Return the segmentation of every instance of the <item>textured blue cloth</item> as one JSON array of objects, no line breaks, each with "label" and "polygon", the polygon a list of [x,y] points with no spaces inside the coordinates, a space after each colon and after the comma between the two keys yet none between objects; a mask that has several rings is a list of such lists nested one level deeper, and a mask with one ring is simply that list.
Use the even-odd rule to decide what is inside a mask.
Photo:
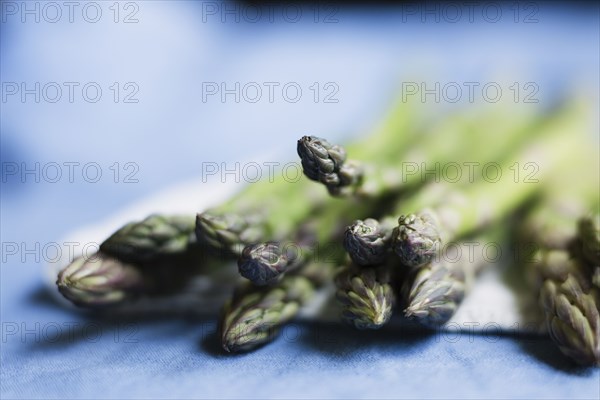
[{"label": "textured blue cloth", "polygon": [[[600,398],[600,371],[574,367],[547,338],[429,334],[390,326],[376,332],[355,332],[336,325],[291,324],[275,342],[253,353],[236,356],[223,355],[217,344],[215,316],[182,319],[100,320],[56,306],[45,290],[41,278],[46,258],[55,257],[51,244],[73,229],[99,220],[117,209],[175,182],[200,175],[203,161],[233,163],[263,152],[266,138],[277,144],[271,149],[287,161],[295,156],[287,144],[307,132],[339,139],[346,132],[356,134],[378,122],[404,79],[446,82],[489,81],[501,76],[504,89],[514,82],[537,82],[540,103],[530,107],[545,107],[557,92],[572,86],[598,87],[599,28],[597,8],[563,9],[538,4],[537,23],[520,23],[532,9],[522,9],[516,24],[511,6],[503,6],[504,18],[492,24],[477,14],[472,24],[465,15],[459,23],[425,20],[411,10],[367,12],[339,10],[336,24],[316,23],[307,8],[298,24],[286,22],[276,13],[275,22],[222,21],[199,2],[138,2],[137,24],[113,23],[112,2],[102,3],[103,19],[94,25],[77,18],[74,23],[22,23],[9,14],[1,26],[2,82],[98,82],[104,93],[100,102],[54,102],[11,99],[2,102],[2,164],[40,170],[29,175],[10,175],[3,168],[1,202],[2,254],[0,308],[2,327],[1,356],[1,398],[399,398]],[[252,103],[201,99],[202,82],[297,82],[305,91],[298,104],[280,100]],[[104,175],[95,184],[77,168],[71,183],[63,166],[63,177],[56,183],[41,171],[50,162],[96,162]],[[313,82],[338,84],[337,103],[314,102],[310,88]],[[123,95],[127,81],[138,84],[137,104],[114,103],[110,86],[118,81]],[[133,11],[121,9],[120,20]],[[137,182],[124,182],[129,172]]]}]

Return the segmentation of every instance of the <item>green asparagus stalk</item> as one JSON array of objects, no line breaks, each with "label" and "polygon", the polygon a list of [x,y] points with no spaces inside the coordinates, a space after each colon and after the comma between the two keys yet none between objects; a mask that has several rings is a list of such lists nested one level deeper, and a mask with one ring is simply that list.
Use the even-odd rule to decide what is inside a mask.
[{"label": "green asparagus stalk", "polygon": [[572,107],[557,115],[553,123],[543,128],[543,139],[528,146],[518,155],[506,163],[500,169],[501,176],[493,182],[482,182],[476,185],[472,185],[460,192],[456,191],[445,197],[443,202],[436,206],[424,208],[421,212],[400,216],[393,237],[393,249],[405,265],[415,267],[424,265],[431,261],[443,243],[483,228],[501,219],[540,191],[542,185],[530,182],[521,178],[516,179],[514,175],[509,172],[510,168],[528,162],[540,169],[535,178],[539,181],[547,180],[556,172],[569,167],[573,154],[581,150],[584,137],[579,135],[585,131],[585,113],[581,112],[581,107]]},{"label": "green asparagus stalk", "polygon": [[342,319],[358,329],[378,329],[388,322],[392,314],[392,309],[396,301],[395,295],[392,286],[392,273],[394,266],[388,263],[379,266],[361,267],[351,264],[343,268],[336,276],[335,281],[337,289],[336,296],[338,301],[342,308]]}]

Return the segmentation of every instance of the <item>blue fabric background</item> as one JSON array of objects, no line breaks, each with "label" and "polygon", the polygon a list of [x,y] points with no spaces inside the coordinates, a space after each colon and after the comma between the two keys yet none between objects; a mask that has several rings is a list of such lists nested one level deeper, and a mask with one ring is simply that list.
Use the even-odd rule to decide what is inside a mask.
[{"label": "blue fabric background", "polygon": [[[42,249],[75,228],[96,222],[117,209],[169,185],[199,175],[202,161],[235,162],[263,152],[265,139],[275,144],[268,148],[284,160],[294,159],[293,140],[308,131],[335,139],[359,134],[381,119],[403,80],[436,82],[467,81],[537,82],[540,103],[529,107],[544,107],[565,87],[598,88],[599,46],[598,7],[553,7],[538,2],[538,23],[515,23],[510,4],[502,5],[504,16],[497,24],[484,21],[478,13],[473,24],[464,17],[457,23],[427,20],[395,10],[340,10],[333,24],[314,23],[309,10],[298,23],[287,23],[277,16],[275,22],[237,22],[202,14],[202,3],[141,1],[136,25],[111,22],[110,3],[101,2],[105,14],[100,22],[23,23],[9,15],[1,24],[1,82],[99,82],[106,91],[100,103],[2,101],[1,162],[32,166],[36,163],[97,162],[105,177],[95,184],[76,176],[72,184],[64,177],[57,183],[3,175],[1,201],[2,266],[1,270],[1,398],[314,398],[600,398],[600,371],[574,367],[546,338],[505,336],[431,335],[393,325],[376,332],[355,332],[337,325],[291,324],[274,343],[248,355],[226,356],[217,347],[215,316],[121,321],[92,319],[56,305],[44,290],[41,277],[45,263]],[[299,82],[307,92],[299,103],[202,102],[202,82],[234,82]],[[337,104],[307,101],[312,82],[336,82],[340,88]],[[139,104],[113,103],[109,96],[111,82],[137,82]],[[115,182],[109,166],[133,161],[139,167],[136,183]],[[7,244],[18,244],[18,254],[7,254]]]}]

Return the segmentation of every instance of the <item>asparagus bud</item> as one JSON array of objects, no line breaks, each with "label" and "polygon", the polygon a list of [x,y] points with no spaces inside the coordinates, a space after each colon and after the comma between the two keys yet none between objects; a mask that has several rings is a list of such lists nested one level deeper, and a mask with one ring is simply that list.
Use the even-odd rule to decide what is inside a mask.
[{"label": "asparagus bud", "polygon": [[351,161],[346,163],[346,150],[341,146],[330,144],[327,140],[313,136],[305,136],[298,140],[297,149],[298,155],[300,156],[304,174],[310,179],[324,184],[332,195],[342,195],[345,188],[353,186],[358,184],[362,177],[362,171],[357,164]]},{"label": "asparagus bud", "polygon": [[287,255],[281,251],[279,244],[276,242],[269,242],[252,245],[249,245],[245,247],[238,261],[239,274],[253,283],[260,286],[277,282],[290,265]]},{"label": "asparagus bud", "polygon": [[144,289],[147,283],[139,269],[130,264],[124,263],[112,257],[102,253],[98,253],[90,258],[79,257],[59,273],[56,283],[61,294],[77,306],[94,308],[114,305],[129,299]]},{"label": "asparagus bud", "polygon": [[105,253],[129,262],[140,263],[151,261],[161,257],[180,254],[186,251],[191,244],[195,242],[194,233],[194,222],[193,217],[181,216],[172,216],[152,215],[139,222],[129,223],[117,231],[101,244],[100,250]]},{"label": "asparagus bud", "polygon": [[441,244],[441,237],[437,223],[431,214],[425,212],[420,214],[402,215],[398,220],[398,225],[394,231],[393,236],[393,250],[397,254],[404,265],[411,267],[419,267],[427,264],[433,260],[439,249]]},{"label": "asparagus bud", "polygon": [[338,172],[340,168],[346,160],[346,153],[343,147],[336,145],[331,145],[327,140],[312,136],[304,136],[298,141],[297,152],[301,159],[304,172],[307,177],[312,180],[323,182],[328,181],[328,175]]},{"label": "asparagus bud", "polygon": [[344,238],[344,247],[354,262],[355,263],[362,266],[375,265],[383,263],[387,257],[392,235],[392,228],[389,224],[380,222],[371,218],[363,220],[356,220],[351,225],[346,228]]},{"label": "asparagus bud", "polygon": [[255,215],[245,216],[230,213],[218,214],[207,211],[197,215],[196,222],[196,236],[199,243],[206,245],[211,249],[215,251],[223,251],[226,255],[233,256],[239,256],[246,245],[260,241],[266,234],[260,221],[260,217]]},{"label": "asparagus bud", "polygon": [[359,268],[353,264],[339,272],[335,279],[337,289],[336,296],[342,307],[342,318],[348,323],[359,329],[378,329],[388,322],[392,313],[392,308],[395,302],[395,296],[391,284],[391,269],[389,265],[374,267]]}]

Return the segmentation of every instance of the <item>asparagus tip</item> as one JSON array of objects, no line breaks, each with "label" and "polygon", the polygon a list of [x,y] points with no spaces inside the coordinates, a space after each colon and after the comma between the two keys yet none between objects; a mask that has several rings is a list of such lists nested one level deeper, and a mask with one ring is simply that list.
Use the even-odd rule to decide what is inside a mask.
[{"label": "asparagus tip", "polygon": [[410,267],[419,267],[429,263],[433,260],[439,249],[441,242],[440,234],[437,225],[429,214],[420,214],[401,215],[398,221],[398,226],[395,228],[393,236],[393,250],[400,258],[403,264]]},{"label": "asparagus tip", "polygon": [[389,249],[391,232],[382,227],[378,221],[374,219],[369,218],[365,220],[357,220],[345,229],[344,240],[344,247],[354,262],[360,266],[376,265],[385,261]]},{"label": "asparagus tip", "polygon": [[288,257],[282,251],[278,242],[268,242],[245,246],[241,256],[238,260],[238,268],[240,275],[249,280],[253,283],[260,286],[271,284],[279,280],[289,265]]},{"label": "asparagus tip", "polygon": [[142,274],[133,266],[122,262],[102,253],[98,253],[89,258],[81,257],[76,259],[58,274],[56,283],[59,291],[62,295],[76,305],[83,307],[99,307],[113,305],[121,302],[130,297],[144,284]]}]

